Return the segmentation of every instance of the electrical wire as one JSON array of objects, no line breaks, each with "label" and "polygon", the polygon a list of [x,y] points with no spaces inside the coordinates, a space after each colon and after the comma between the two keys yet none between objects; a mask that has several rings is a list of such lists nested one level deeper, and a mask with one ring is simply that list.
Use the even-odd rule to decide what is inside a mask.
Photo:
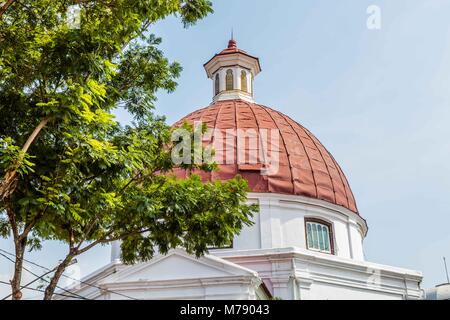
[{"label": "electrical wire", "polygon": [[[140,300],[138,299],[112,290],[103,288],[82,280],[71,277],[63,274],[62,276],[68,279],[75,281],[93,288],[99,289],[105,292],[111,293],[127,298],[131,300]],[[44,266],[38,264],[32,261],[28,260],[24,258],[23,260],[28,263],[35,266],[39,267],[47,271],[51,270],[50,269]],[[1,251],[11,256],[15,257],[16,255],[3,249],[0,249],[0,251]]]},{"label": "electrical wire", "polygon": [[[40,289],[36,288],[24,287],[21,289],[24,289],[34,291],[45,293],[45,290]],[[54,295],[62,296],[72,298],[77,298],[77,297],[69,295],[64,294],[54,293]],[[11,284],[5,281],[0,280],[0,284],[2,284],[10,286]]]},{"label": "electrical wire", "polygon": [[[41,279],[47,275],[55,270],[55,269],[52,270],[47,272],[38,277],[37,277],[31,281],[26,284],[22,286],[21,286],[19,290],[28,288],[30,285]],[[4,300],[5,300],[12,296],[13,295],[12,293],[1,299]]]},{"label": "electrical wire", "polygon": [[[65,292],[84,300],[88,300],[88,299],[78,294],[72,292],[66,289],[59,286],[57,286],[55,287]],[[31,274],[36,277],[43,277],[36,274],[30,270],[25,267],[22,267],[23,269]],[[16,262],[2,253],[0,253],[1,257],[2,256],[14,264]],[[51,282],[45,279],[41,279],[43,280],[49,283]],[[5,299],[9,297],[9,296],[2,298]],[[11,255],[14,255],[10,253],[8,253]],[[49,268],[48,271],[51,271]],[[2,251],[4,251],[3,249]]]}]

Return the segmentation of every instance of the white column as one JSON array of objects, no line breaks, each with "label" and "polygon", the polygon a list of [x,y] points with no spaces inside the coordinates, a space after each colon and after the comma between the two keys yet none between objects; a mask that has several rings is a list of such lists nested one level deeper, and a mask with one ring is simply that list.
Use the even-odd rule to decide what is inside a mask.
[{"label": "white column", "polygon": [[267,199],[262,198],[260,201],[260,212],[259,212],[261,228],[260,235],[261,233],[261,248],[277,248],[282,247],[282,236],[280,220],[273,208],[274,202],[275,200],[269,198]]},{"label": "white column", "polygon": [[233,70],[234,90],[240,89],[240,78],[238,74],[239,74],[239,68],[235,68],[237,67],[233,68]]},{"label": "white column", "polygon": [[219,86],[220,90],[219,90],[220,92],[225,91],[226,87],[226,71],[225,69],[221,69],[219,72],[220,84]]},{"label": "white column", "polygon": [[273,291],[273,296],[285,300],[292,300],[294,299],[293,295],[292,284],[291,278],[287,275],[283,276],[278,276],[273,277],[270,279],[272,283]]},{"label": "white column", "polygon": [[212,96],[214,97],[216,95],[215,92],[215,84],[216,74],[218,73],[216,73],[212,75]]},{"label": "white column", "polygon": [[351,245],[352,257],[354,259],[360,261],[364,261],[365,259],[364,258],[362,242],[362,236],[359,230],[360,229],[357,223],[354,219],[349,219],[348,225],[349,229],[349,236]]},{"label": "white column", "polygon": [[120,247],[121,243],[120,240],[116,240],[111,243],[111,262],[115,262],[120,261],[121,251]]}]

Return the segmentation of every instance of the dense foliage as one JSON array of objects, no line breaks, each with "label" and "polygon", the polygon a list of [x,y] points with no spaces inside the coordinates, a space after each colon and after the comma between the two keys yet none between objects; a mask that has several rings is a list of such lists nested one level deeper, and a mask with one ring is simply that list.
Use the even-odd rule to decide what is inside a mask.
[{"label": "dense foliage", "polygon": [[[177,14],[186,27],[213,11],[208,0],[82,0],[76,1],[30,0],[26,1],[4,1],[0,16],[0,236],[14,239],[16,258],[15,272],[11,282],[13,299],[20,299],[23,256],[25,249],[39,249],[45,239],[64,241],[68,246],[67,255],[57,269],[46,290],[45,298],[50,299],[61,275],[74,257],[99,244],[121,238],[123,260],[128,263],[150,259],[156,247],[162,253],[179,245],[195,255],[202,255],[208,247],[226,244],[250,219],[256,208],[245,204],[247,183],[238,177],[225,183],[203,183],[194,175],[185,180],[178,180],[171,176],[171,128],[152,112],[158,90],[174,91],[181,68],[179,64],[169,62],[158,47],[161,40],[149,32],[153,23],[169,15]],[[134,125],[123,127],[115,119],[112,112],[118,107],[126,109],[134,118]],[[69,6],[75,4],[80,8],[80,25],[75,27],[69,23]],[[213,170],[215,166],[188,164],[189,169]],[[195,129],[186,126],[192,133]]]}]

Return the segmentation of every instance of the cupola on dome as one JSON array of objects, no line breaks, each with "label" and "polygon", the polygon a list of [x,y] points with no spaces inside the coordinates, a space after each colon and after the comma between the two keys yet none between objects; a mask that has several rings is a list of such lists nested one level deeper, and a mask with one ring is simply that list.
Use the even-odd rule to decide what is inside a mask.
[{"label": "cupola on dome", "polygon": [[[322,200],[345,208],[357,213],[356,202],[346,177],[335,159],[312,133],[291,118],[271,108],[255,103],[253,96],[253,80],[261,70],[259,59],[237,48],[236,41],[230,40],[228,47],[208,61],[204,66],[208,76],[213,81],[213,102],[208,107],[195,111],[178,121],[174,126],[179,126],[186,122],[193,124],[199,122],[206,124],[214,133],[206,140],[214,146],[216,161],[219,165],[219,170],[209,173],[199,173],[204,180],[228,180],[238,174],[247,180],[252,193],[276,193],[303,196]],[[271,142],[264,144],[264,139],[267,131],[278,133],[276,150],[270,150],[277,158],[277,170],[262,174],[265,164],[264,155],[268,148],[275,146]],[[185,177],[187,173],[183,170],[177,168],[176,173],[179,177]],[[240,160],[254,157],[254,161],[250,163]],[[253,145],[247,141],[252,137],[257,141]],[[240,141],[239,132],[244,133],[245,139]]]}]

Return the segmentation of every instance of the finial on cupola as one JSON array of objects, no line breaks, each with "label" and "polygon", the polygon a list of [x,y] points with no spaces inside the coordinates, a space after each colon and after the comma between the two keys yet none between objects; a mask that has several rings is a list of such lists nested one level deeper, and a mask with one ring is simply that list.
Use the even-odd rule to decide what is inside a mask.
[{"label": "finial on cupola", "polygon": [[231,49],[237,48],[237,43],[234,39],[231,39],[230,41],[229,39],[228,48]]},{"label": "finial on cupola", "polygon": [[230,39],[228,44],[228,48],[231,49],[237,48],[237,43],[234,39],[234,32],[232,27],[231,32],[231,39]]}]

